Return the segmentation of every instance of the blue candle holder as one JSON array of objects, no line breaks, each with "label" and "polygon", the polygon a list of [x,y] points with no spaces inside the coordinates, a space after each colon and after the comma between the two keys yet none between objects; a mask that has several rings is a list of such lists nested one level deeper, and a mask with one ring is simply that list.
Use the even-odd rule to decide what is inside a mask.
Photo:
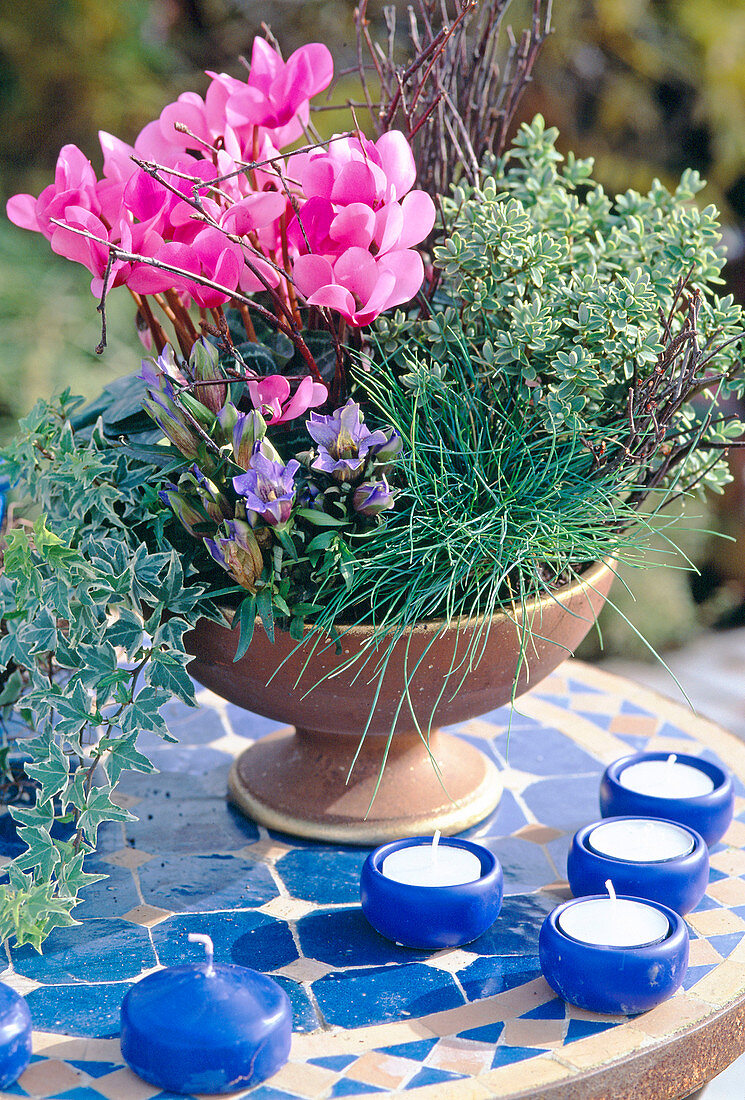
[{"label": "blue candle holder", "polygon": [[671,754],[664,752],[630,754],[610,764],[603,775],[600,788],[600,810],[603,817],[631,816],[660,818],[687,826],[700,834],[709,847],[723,836],[732,820],[734,805],[734,792],[731,777],[719,766],[701,758],[676,753],[676,762],[696,768],[712,779],[715,788],[709,793],[685,798],[674,798],[638,793],[623,786],[619,781],[620,774],[629,766],[647,761],[666,761]]},{"label": "blue candle holder", "polygon": [[25,999],[5,984],[0,983],[0,1089],[8,1088],[15,1083],[27,1067],[32,1053],[32,1023],[30,1013]]},{"label": "blue candle holder", "polygon": [[381,870],[384,860],[394,852],[409,846],[429,846],[431,842],[427,837],[400,840],[383,845],[371,853],[366,860],[361,873],[361,902],[363,911],[370,924],[383,936],[404,946],[421,949],[441,949],[462,945],[475,939],[490,927],[499,915],[503,894],[503,875],[500,863],[491,851],[474,842],[458,838],[443,838],[439,844],[463,849],[476,855],[481,864],[481,876],[476,880],[453,886],[423,886],[400,883],[384,875]]},{"label": "blue candle holder", "polygon": [[[558,924],[562,913],[571,907],[596,898],[582,898],[562,904],[545,918],[539,937],[539,957],[542,970],[547,982],[565,1001],[592,1012],[629,1015],[650,1010],[671,996],[679,988],[687,972],[689,944],[687,927],[682,917],[664,905],[654,902],[645,903],[659,910],[669,919],[670,931],[664,939],[640,947],[618,947],[589,944],[564,933]],[[618,899],[636,901],[631,897]]]},{"label": "blue candle holder", "polygon": [[207,962],[168,968],[147,976],[130,989],[121,1004],[121,1053],[131,1070],[145,1080],[167,1092],[216,1094],[246,1089],[268,1078],[284,1065],[289,1055],[292,1026],[290,1001],[282,988],[269,977],[239,965],[213,963],[210,937],[192,935],[188,938],[206,943]]},{"label": "blue candle holder", "polygon": [[[579,829],[573,839],[567,859],[567,876],[574,897],[600,894],[609,878],[619,894],[658,902],[683,915],[694,909],[704,894],[709,880],[709,857],[707,847],[702,837],[695,830],[679,823],[670,823],[690,836],[692,847],[688,854],[652,862],[642,862],[613,857],[594,850],[589,839],[594,830],[604,822],[596,822]],[[640,821],[634,817],[619,817],[603,821]]]}]

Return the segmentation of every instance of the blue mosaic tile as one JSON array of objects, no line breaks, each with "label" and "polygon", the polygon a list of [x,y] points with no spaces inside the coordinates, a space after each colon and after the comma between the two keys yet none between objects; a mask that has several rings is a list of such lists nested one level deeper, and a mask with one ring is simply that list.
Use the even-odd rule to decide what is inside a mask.
[{"label": "blue mosaic tile", "polygon": [[126,823],[127,841],[139,849],[163,855],[185,853],[190,854],[224,852],[236,850],[259,838],[258,827],[225,803],[225,796],[212,795],[196,777],[163,772],[155,777],[128,774],[120,784],[125,793],[141,797],[142,801],[134,808],[139,820]]},{"label": "blue mosaic tile", "polygon": [[[566,681],[569,692],[579,692],[585,694],[589,694],[602,695],[606,693],[603,690],[587,684],[584,681],[568,677]],[[538,694],[541,685],[538,685]],[[571,666],[563,666],[566,668]]]},{"label": "blue mosaic tile", "polygon": [[505,897],[499,918],[495,924],[473,943],[468,949],[484,956],[521,956],[533,946],[537,955],[538,936],[545,916],[555,908],[555,901],[542,894],[530,895],[523,894]]},{"label": "blue mosaic tile", "polygon": [[520,1019],[559,1020],[564,1020],[566,1013],[566,1006],[564,1001],[559,998],[555,998],[521,1015]]},{"label": "blue mosaic tile", "polygon": [[425,1066],[414,1077],[410,1079],[406,1085],[406,1090],[418,1088],[426,1086],[438,1085],[453,1080],[463,1079],[465,1075]]},{"label": "blue mosaic tile", "polygon": [[298,955],[290,930],[285,923],[253,910],[245,910],[231,913],[203,914],[185,914],[169,918],[152,929],[152,937],[159,960],[164,965],[176,965],[200,956],[201,949],[198,944],[189,944],[187,936],[191,932],[207,933],[214,941],[216,962],[235,963],[264,972],[270,972],[296,960]]},{"label": "blue mosaic tile", "polygon": [[95,1089],[85,1086],[81,1086],[62,1092],[57,1092],[52,1095],[51,1100],[101,1100],[101,1094]]},{"label": "blue mosaic tile", "polygon": [[54,929],[45,942],[42,956],[28,944],[14,951],[13,966],[19,974],[51,985],[84,982],[115,982],[139,976],[142,971],[158,964],[146,929],[123,920],[94,918],[72,927]]},{"label": "blue mosaic tile", "polygon": [[75,919],[80,920],[95,917],[103,918],[110,917],[121,917],[139,904],[140,900],[132,874],[129,870],[105,863],[98,859],[89,859],[85,863],[85,870],[90,873],[106,874],[107,878],[84,889],[80,894],[80,904],[73,910]]},{"label": "blue mosaic tile", "polygon": [[709,874],[709,883],[715,883],[729,877],[726,873],[721,871],[714,867],[710,867]]},{"label": "blue mosaic tile", "polygon": [[404,963],[428,957],[431,953],[398,946],[375,931],[363,915],[361,907],[315,912],[301,918],[297,923],[297,934],[304,954],[338,968],[351,966],[380,965],[393,962]]},{"label": "blue mosaic tile", "polygon": [[693,912],[699,912],[723,908],[723,904],[705,893],[699,902]]},{"label": "blue mosaic tile", "polygon": [[114,1063],[106,1061],[100,1061],[76,1060],[66,1059],[67,1062],[75,1068],[80,1070],[89,1076],[95,1079],[109,1074],[119,1067]]},{"label": "blue mosaic tile", "polygon": [[523,793],[523,797],[530,810],[543,825],[573,832],[588,822],[596,820],[599,814],[598,792],[600,772],[598,774],[572,778],[571,792],[568,791],[566,781],[556,778],[542,780],[530,785]]},{"label": "blue mosaic tile", "polygon": [[121,1002],[133,982],[61,985],[48,985],[35,989],[26,996],[35,1029],[82,1037],[115,1038],[119,1036]]},{"label": "blue mosaic tile", "polygon": [[357,1055],[333,1055],[307,1059],[309,1063],[338,1072],[342,1072],[345,1068],[357,1060]]},{"label": "blue mosaic tile", "polygon": [[667,737],[671,738],[692,741],[696,739],[670,722],[663,722],[658,729],[656,736]]},{"label": "blue mosaic tile", "polygon": [[[251,1100],[297,1100],[297,1095],[263,1084],[252,1090],[250,1094]],[[157,1098],[152,1099],[157,1100]]]},{"label": "blue mosaic tile", "polygon": [[499,737],[496,742],[498,747],[511,767],[539,776],[570,776],[588,774],[600,776],[602,767],[598,760],[579,748],[557,729],[539,727],[529,737],[512,739],[507,751],[502,747],[506,738],[506,734]]},{"label": "blue mosaic tile", "polygon": [[293,1032],[300,1033],[312,1032],[322,1026],[323,1022],[319,1017],[307,991],[302,985],[283,976],[273,974],[271,978],[284,989],[290,1000],[293,1012]]},{"label": "blue mosaic tile", "polygon": [[312,984],[312,990],[327,1025],[349,1028],[417,1017],[463,1005],[462,994],[450,975],[422,964],[412,963],[405,967],[378,967],[327,974]]},{"label": "blue mosaic tile", "polygon": [[604,730],[609,730],[616,719],[615,713],[603,714],[591,711],[587,712],[580,710],[573,710],[573,714],[576,714],[578,718],[581,718]]},{"label": "blue mosaic tile", "polygon": [[710,973],[715,968],[716,964],[689,967],[681,987],[686,991],[690,989],[699,981]]},{"label": "blue mosaic tile", "polygon": [[496,1045],[504,1029],[504,1022],[500,1021],[467,1030],[459,1033],[458,1037]]},{"label": "blue mosaic tile", "polygon": [[387,1090],[366,1083],[347,1078],[343,1078],[333,1085],[330,1094],[332,1097],[353,1095],[359,1095],[375,1093],[380,1093]]},{"label": "blue mosaic tile", "polygon": [[429,1053],[440,1040],[434,1038],[376,1048],[380,1053],[389,1054],[396,1057],[408,1058],[417,1061],[424,1061]]},{"label": "blue mosaic tile", "polygon": [[497,1046],[492,1064],[492,1068],[497,1068],[501,1066],[511,1064],[531,1058],[546,1052],[544,1049],[535,1048],[504,1046]]},{"label": "blue mosaic tile", "polygon": [[606,1022],[579,1020],[570,1020],[565,1039],[565,1043],[573,1042],[599,1033],[615,1026],[615,1023]]},{"label": "blue mosaic tile", "polygon": [[542,975],[536,948],[535,956],[525,954],[506,957],[479,958],[457,974],[469,1002],[493,996],[534,980]]},{"label": "blue mosaic tile", "polygon": [[232,732],[239,736],[252,740],[258,739],[283,727],[283,724],[275,720],[254,714],[232,704],[227,703],[226,708],[226,713]]},{"label": "blue mosaic tile", "polygon": [[529,822],[511,791],[504,790],[497,807],[486,819],[477,825],[458,834],[463,837],[481,841],[485,838],[509,836]]},{"label": "blue mosaic tile", "polygon": [[619,710],[619,714],[626,715],[631,715],[647,717],[651,718],[655,717],[650,711],[628,700],[622,700]]},{"label": "blue mosaic tile", "polygon": [[644,750],[649,739],[644,736],[627,734],[615,732],[614,736],[629,746],[635,752],[640,752]]},{"label": "blue mosaic tile", "polygon": [[501,864],[504,875],[504,896],[529,893],[538,889],[544,884],[553,880],[555,876],[554,870],[540,846],[520,838],[507,837],[497,840],[482,838],[481,843],[494,852]]},{"label": "blue mosaic tile", "polygon": [[231,856],[219,855],[198,856],[182,855],[162,859],[156,857],[138,869],[143,897],[146,903],[176,912],[222,910],[258,907],[279,895],[279,891],[266,864]]},{"label": "blue mosaic tile", "polygon": [[541,690],[541,686],[537,685],[536,695],[542,700],[563,708],[566,708],[569,696],[568,692],[560,694],[550,690]]},{"label": "blue mosaic tile", "polygon": [[178,744],[174,745],[161,743],[159,747],[147,751],[147,755],[155,767],[161,772],[165,770],[178,770],[179,774],[201,776],[206,772],[224,764],[226,773],[233,759],[230,754],[202,745],[195,746]]},{"label": "blue mosaic tile", "polygon": [[368,850],[356,848],[325,848],[317,847],[293,850],[278,860],[276,864],[277,871],[293,897],[322,905],[341,904],[358,904],[360,893],[360,875]]},{"label": "blue mosaic tile", "polygon": [[560,879],[565,879],[567,874],[567,859],[573,838],[574,833],[571,832],[555,838],[545,846],[553,863]]},{"label": "blue mosaic tile", "polygon": [[742,940],[745,932],[734,933],[708,937],[710,943],[719,953],[723,958],[728,956]]}]

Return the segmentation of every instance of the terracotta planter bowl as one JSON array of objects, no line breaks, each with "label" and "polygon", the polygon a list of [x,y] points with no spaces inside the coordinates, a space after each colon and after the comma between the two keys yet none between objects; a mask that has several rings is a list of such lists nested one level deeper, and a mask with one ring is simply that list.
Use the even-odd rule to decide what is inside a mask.
[{"label": "terracotta planter bowl", "polygon": [[[373,844],[406,836],[431,834],[436,828],[451,834],[475,824],[489,814],[499,802],[501,787],[495,765],[471,744],[436,728],[470,719],[510,702],[519,656],[524,615],[518,610],[514,617],[495,615],[479,664],[471,670],[456,695],[442,685],[449,669],[460,661],[479,623],[467,620],[442,631],[442,622],[423,623],[396,644],[376,703],[375,657],[360,674],[358,664],[324,680],[370,637],[370,627],[351,627],[342,634],[343,655],[338,657],[333,644],[318,649],[304,670],[307,648],[292,653],[298,643],[279,631],[273,645],[258,624],[248,652],[234,663],[237,633],[203,618],[184,639],[194,658],[188,669],[196,680],[234,704],[292,726],[252,744],[234,763],[229,780],[230,798],[251,818],[271,828],[301,836],[346,843]],[[609,592],[614,572],[602,562],[553,595],[531,601],[524,611],[532,633],[517,680],[517,695],[539,682],[572,653],[594,622]],[[409,683],[409,700],[401,708],[377,793],[373,797],[394,718],[406,683],[406,669],[413,669],[422,658]],[[374,703],[374,714],[356,760],[355,755]],[[419,734],[411,709],[426,737]]]}]

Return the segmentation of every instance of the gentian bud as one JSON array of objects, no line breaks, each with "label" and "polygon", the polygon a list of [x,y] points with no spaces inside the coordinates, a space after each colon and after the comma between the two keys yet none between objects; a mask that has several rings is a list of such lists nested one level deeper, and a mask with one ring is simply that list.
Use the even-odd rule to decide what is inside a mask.
[{"label": "gentian bud", "polygon": [[373,517],[384,511],[394,507],[393,497],[385,477],[380,481],[367,481],[360,484],[355,490],[353,497],[353,507],[358,513],[368,517]]},{"label": "gentian bud", "polygon": [[239,414],[233,432],[233,451],[236,463],[244,470],[248,469],[250,458],[254,451],[256,443],[263,440],[267,429],[266,422],[259,412],[253,411],[246,414]]},{"label": "gentian bud", "polygon": [[[219,365],[219,354],[217,348],[203,337],[197,340],[193,346],[189,360],[194,380],[199,381],[224,380],[225,376]],[[225,384],[210,386],[201,385],[195,388],[195,395],[201,403],[213,413],[217,414],[223,406],[227,396],[227,388]]]},{"label": "gentian bud", "polygon": [[259,545],[249,525],[239,520],[226,523],[215,539],[204,538],[205,546],[211,555],[230,575],[238,584],[252,592],[256,592],[256,582],[260,578],[263,568],[263,559]]},{"label": "gentian bud", "polygon": [[162,502],[170,506],[172,510],[183,526],[192,536],[197,538],[201,537],[197,532],[195,528],[209,523],[209,518],[204,511],[194,506],[194,503],[181,493],[178,493],[176,485],[170,485],[167,489],[158,491],[158,495]]}]

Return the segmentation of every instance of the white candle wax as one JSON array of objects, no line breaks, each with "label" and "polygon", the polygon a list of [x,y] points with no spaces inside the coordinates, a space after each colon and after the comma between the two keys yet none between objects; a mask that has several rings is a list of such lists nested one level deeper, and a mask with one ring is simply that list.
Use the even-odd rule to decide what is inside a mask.
[{"label": "white candle wax", "polygon": [[694,841],[689,832],[675,825],[663,821],[641,818],[625,820],[610,820],[594,828],[587,837],[587,843],[596,853],[620,860],[642,863],[660,862],[685,856],[694,849]]},{"label": "white candle wax", "polygon": [[591,945],[602,945],[616,947],[635,947],[644,946],[661,940],[668,935],[670,928],[668,919],[661,911],[641,902],[612,898],[601,898],[581,901],[571,905],[559,915],[557,922],[564,934]]},{"label": "white candle wax", "polygon": [[396,882],[409,885],[433,887],[456,886],[477,880],[482,876],[481,861],[474,852],[446,843],[439,843],[439,833],[431,845],[408,845],[393,852],[384,859],[381,868],[382,874]]},{"label": "white candle wax", "polygon": [[677,762],[674,755],[665,760],[647,760],[628,766],[621,771],[618,781],[621,786],[638,793],[663,798],[688,798],[709,794],[714,788],[714,783],[709,775],[697,767]]}]

